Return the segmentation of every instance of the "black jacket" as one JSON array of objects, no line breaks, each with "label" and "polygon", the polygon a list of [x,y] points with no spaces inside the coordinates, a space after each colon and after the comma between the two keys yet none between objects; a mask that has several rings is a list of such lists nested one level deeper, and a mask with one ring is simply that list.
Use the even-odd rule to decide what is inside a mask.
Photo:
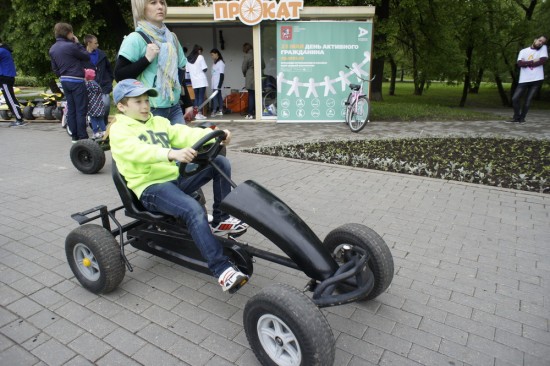
[{"label": "black jacket", "polygon": [[95,81],[100,85],[103,94],[108,94],[112,92],[113,86],[112,86],[114,78],[113,72],[109,61],[104,51],[97,49],[98,58],[95,67],[90,60],[90,64],[86,67],[95,69],[96,73]]},{"label": "black jacket", "polygon": [[57,76],[67,76],[84,78],[84,68],[87,63],[89,63],[90,57],[84,46],[79,43],[76,43],[65,38],[60,37],[56,39],[56,43],[51,46],[49,53],[51,60],[52,69]]}]

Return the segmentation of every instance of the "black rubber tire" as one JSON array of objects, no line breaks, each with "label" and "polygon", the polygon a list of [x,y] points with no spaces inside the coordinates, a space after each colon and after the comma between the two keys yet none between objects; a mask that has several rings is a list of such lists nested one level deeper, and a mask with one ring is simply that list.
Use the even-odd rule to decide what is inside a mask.
[{"label": "black rubber tire", "polygon": [[3,120],[11,120],[12,116],[11,117],[11,112],[8,110],[0,110],[0,119]]},{"label": "black rubber tire", "polygon": [[104,151],[98,144],[98,143],[90,139],[83,140],[79,140],[71,146],[70,157],[72,163],[76,169],[85,174],[95,174],[104,167],[106,159]]},{"label": "black rubber tire", "polygon": [[60,107],[54,107],[52,114],[54,118],[55,119],[59,121],[61,121],[61,120],[63,116],[63,109]]},{"label": "black rubber tire", "polygon": [[54,108],[54,106],[48,106],[50,105],[46,106],[45,105],[44,112],[44,118],[48,120],[54,120],[55,118],[53,114]]},{"label": "black rubber tire", "polygon": [[32,113],[34,107],[29,105],[27,106],[25,106],[22,111],[23,118],[26,120],[34,120],[35,118]]},{"label": "black rubber tire", "polygon": [[[291,349],[301,356],[300,366],[333,366],[335,354],[335,343],[332,331],[325,317],[310,298],[291,286],[280,284],[275,284],[263,289],[248,301],[243,312],[243,323],[248,341],[255,355],[263,366],[276,366],[281,364],[282,358],[286,355],[292,356],[292,352],[280,352],[279,363],[269,355],[270,351],[265,349],[260,338],[264,339],[273,336],[274,342],[269,342],[274,346],[281,339],[276,336],[278,331],[286,335],[285,340],[292,340],[284,345],[285,349]],[[258,329],[262,324],[269,325],[263,329],[273,329],[273,332],[260,333]],[[276,323],[280,327],[275,327]]]},{"label": "black rubber tire", "polygon": [[354,110],[354,105],[351,105],[348,110],[346,116],[346,121],[348,125],[352,132],[359,132],[366,126],[369,121],[370,109],[370,104],[368,99],[364,96],[360,96],[357,101],[357,103],[361,103],[363,109],[366,106],[367,111],[361,115],[360,120],[357,120],[357,116]]},{"label": "black rubber tire", "polygon": [[392,281],[394,273],[394,264],[392,255],[389,248],[383,239],[375,231],[364,225],[351,223],[343,225],[333,230],[328,234],[323,243],[325,247],[329,250],[336,261],[342,264],[342,258],[337,255],[339,251],[337,248],[343,244],[348,244],[353,247],[356,246],[365,250],[369,256],[368,264],[374,276],[374,286],[370,293],[360,300],[370,300],[375,298],[386,290],[390,285]]},{"label": "black rubber tire", "polygon": [[[123,279],[125,274],[125,268],[117,241],[110,232],[101,226],[93,224],[85,224],[71,231],[67,237],[65,243],[65,250],[68,263],[73,273],[82,286],[91,292],[98,294],[104,293],[108,293],[116,289]],[[90,259],[90,265],[86,266],[83,260],[78,260],[85,254],[84,258]]]}]

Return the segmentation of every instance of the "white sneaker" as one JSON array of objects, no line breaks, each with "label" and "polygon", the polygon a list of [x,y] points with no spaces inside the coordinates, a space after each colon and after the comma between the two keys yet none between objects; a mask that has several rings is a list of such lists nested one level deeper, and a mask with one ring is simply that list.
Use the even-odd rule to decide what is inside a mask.
[{"label": "white sneaker", "polygon": [[234,217],[230,216],[228,219],[215,225],[215,226],[211,224],[212,234],[220,236],[224,236],[230,234],[235,234],[245,232],[249,225]]},{"label": "white sneaker", "polygon": [[228,290],[231,294],[236,291],[241,287],[248,282],[249,277],[248,276],[232,267],[229,267],[221,274],[218,280],[219,284],[221,285],[224,292]]},{"label": "white sneaker", "polygon": [[99,139],[103,137],[102,136],[101,132],[97,132],[93,134],[93,138],[95,139]]},{"label": "white sneaker", "polygon": [[195,117],[195,119],[200,120],[206,119],[208,118],[200,113],[198,113]]},{"label": "white sneaker", "polygon": [[223,116],[223,112],[222,111],[218,111],[216,114],[216,116]]}]

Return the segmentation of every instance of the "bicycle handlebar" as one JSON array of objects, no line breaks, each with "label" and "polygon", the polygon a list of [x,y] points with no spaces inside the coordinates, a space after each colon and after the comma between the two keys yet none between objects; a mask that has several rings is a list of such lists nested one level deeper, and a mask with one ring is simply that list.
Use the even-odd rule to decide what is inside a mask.
[{"label": "bicycle handlebar", "polygon": [[373,76],[372,79],[365,79],[358,74],[357,73],[356,71],[349,66],[348,65],[344,65],[347,69],[351,70],[358,78],[365,82],[371,82],[375,79],[376,75]]}]

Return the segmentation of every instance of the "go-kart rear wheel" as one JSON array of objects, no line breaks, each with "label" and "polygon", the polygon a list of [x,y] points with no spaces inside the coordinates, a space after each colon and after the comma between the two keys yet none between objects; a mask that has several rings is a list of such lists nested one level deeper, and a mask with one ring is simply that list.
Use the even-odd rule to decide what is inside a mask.
[{"label": "go-kart rear wheel", "polygon": [[0,119],[5,120],[10,120],[12,118],[11,111],[7,110],[0,110]]},{"label": "go-kart rear wheel", "polygon": [[103,168],[106,160],[104,151],[99,145],[98,143],[90,139],[83,140],[79,140],[72,145],[70,152],[71,161],[75,168],[85,174],[94,174]]},{"label": "go-kart rear wheel", "polygon": [[30,105],[28,105],[24,107],[22,111],[23,118],[26,120],[34,120],[35,118],[32,112],[33,112],[34,107]]},{"label": "go-kart rear wheel", "polygon": [[243,319],[246,336],[253,351],[260,363],[265,366],[297,365],[306,366],[325,366],[333,365],[335,352],[334,339],[331,329],[325,317],[313,302],[308,297],[291,286],[279,284],[275,284],[263,289],[248,301],[244,310]]},{"label": "go-kart rear wheel", "polygon": [[55,118],[53,114],[54,108],[54,106],[45,106],[44,111],[44,118],[48,120],[54,120]]},{"label": "go-kart rear wheel", "polygon": [[63,108],[59,107],[54,107],[53,112],[52,110],[52,115],[54,118],[55,119],[61,121],[61,120],[63,116]]},{"label": "go-kart rear wheel", "polygon": [[334,259],[340,264],[344,264],[343,251],[343,246],[348,245],[352,248],[356,246],[361,248],[366,251],[369,257],[368,264],[374,276],[374,287],[367,295],[359,300],[370,300],[375,298],[387,289],[391,283],[394,273],[394,267],[393,258],[389,249],[383,238],[378,235],[375,231],[364,225],[358,224],[345,224],[333,230],[328,234],[323,243],[326,248],[330,251]]},{"label": "go-kart rear wheel", "polygon": [[110,232],[101,226],[93,224],[88,224],[79,227],[70,232],[66,239],[65,246],[66,255],[70,268],[83,287],[94,293],[107,293],[113,291],[120,283],[123,279],[125,274],[125,267],[121,257],[119,245]]}]

